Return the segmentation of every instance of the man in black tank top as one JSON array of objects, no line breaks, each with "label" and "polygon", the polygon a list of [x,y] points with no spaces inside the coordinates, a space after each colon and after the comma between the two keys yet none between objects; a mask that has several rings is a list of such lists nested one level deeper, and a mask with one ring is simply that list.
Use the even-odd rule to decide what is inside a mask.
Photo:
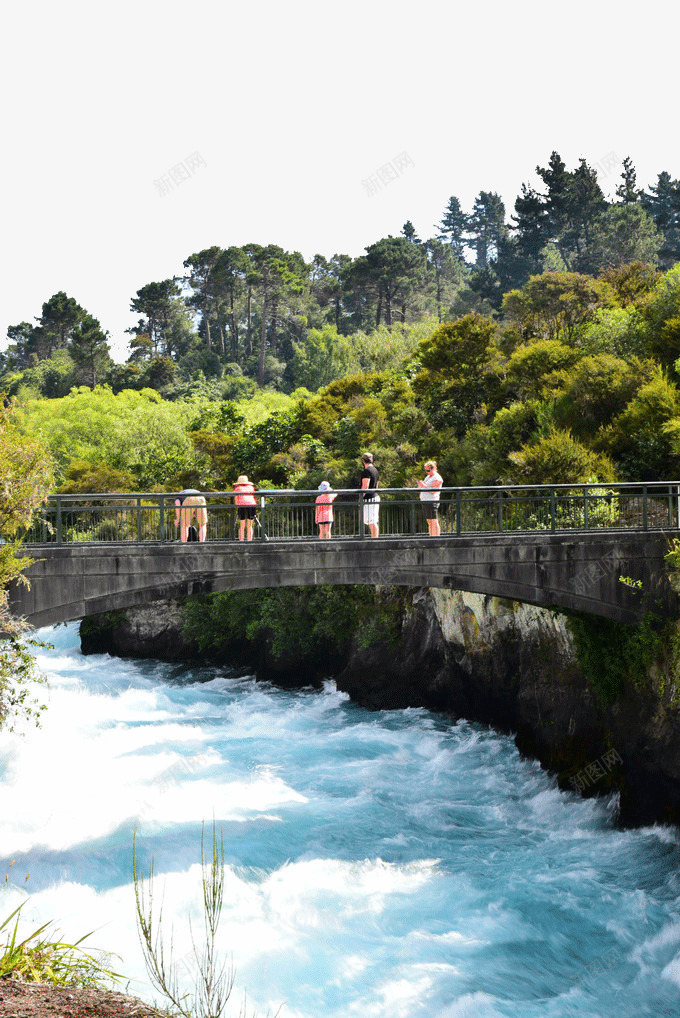
[{"label": "man in black tank top", "polygon": [[373,463],[373,456],[369,452],[362,454],[363,470],[361,476],[361,487],[366,493],[364,497],[363,516],[364,524],[368,526],[371,537],[375,538],[379,537],[379,525],[378,518],[380,498],[377,492],[379,481],[379,474]]}]

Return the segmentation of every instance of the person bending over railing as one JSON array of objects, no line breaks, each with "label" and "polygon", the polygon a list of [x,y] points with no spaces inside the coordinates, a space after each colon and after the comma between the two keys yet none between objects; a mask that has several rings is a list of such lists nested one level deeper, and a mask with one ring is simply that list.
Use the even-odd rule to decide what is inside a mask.
[{"label": "person bending over railing", "polygon": [[202,542],[206,540],[207,522],[207,513],[205,497],[196,489],[184,489],[175,500],[176,513],[175,518],[175,526],[180,526],[180,540],[185,543],[189,539],[190,531],[194,529],[191,521],[195,520],[198,528],[198,540]]}]

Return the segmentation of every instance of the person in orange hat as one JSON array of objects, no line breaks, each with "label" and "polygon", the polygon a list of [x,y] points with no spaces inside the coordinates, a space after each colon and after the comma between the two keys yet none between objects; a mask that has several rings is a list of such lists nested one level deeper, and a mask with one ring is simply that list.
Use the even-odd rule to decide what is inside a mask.
[{"label": "person in orange hat", "polygon": [[317,488],[321,493],[316,499],[315,520],[319,527],[319,539],[331,539],[331,530],[334,517],[332,504],[338,494],[331,491],[330,482],[323,480]]},{"label": "person in orange hat", "polygon": [[255,518],[257,504],[254,493],[255,485],[248,479],[247,475],[240,475],[234,484],[235,500],[239,521],[239,541],[252,541],[253,535],[253,522]]}]

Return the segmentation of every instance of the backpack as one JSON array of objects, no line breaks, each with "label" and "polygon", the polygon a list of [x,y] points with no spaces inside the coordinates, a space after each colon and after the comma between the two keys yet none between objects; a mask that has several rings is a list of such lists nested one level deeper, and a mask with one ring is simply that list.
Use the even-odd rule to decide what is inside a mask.
[{"label": "backpack", "polygon": [[187,542],[197,542],[199,539],[197,529],[194,525],[189,525],[187,532]]}]

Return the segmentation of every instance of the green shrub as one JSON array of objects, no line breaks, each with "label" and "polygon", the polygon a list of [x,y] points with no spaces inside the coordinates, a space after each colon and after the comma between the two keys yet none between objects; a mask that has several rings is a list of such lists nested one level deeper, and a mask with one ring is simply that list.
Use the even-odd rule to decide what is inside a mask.
[{"label": "green shrub", "polygon": [[594,616],[571,613],[567,617],[567,625],[574,638],[576,658],[579,667],[594,690],[600,707],[607,707],[620,697],[626,681],[630,681],[638,687],[643,683],[651,665],[659,656],[663,647],[660,618],[649,612],[639,626],[629,626],[616,621]]}]

